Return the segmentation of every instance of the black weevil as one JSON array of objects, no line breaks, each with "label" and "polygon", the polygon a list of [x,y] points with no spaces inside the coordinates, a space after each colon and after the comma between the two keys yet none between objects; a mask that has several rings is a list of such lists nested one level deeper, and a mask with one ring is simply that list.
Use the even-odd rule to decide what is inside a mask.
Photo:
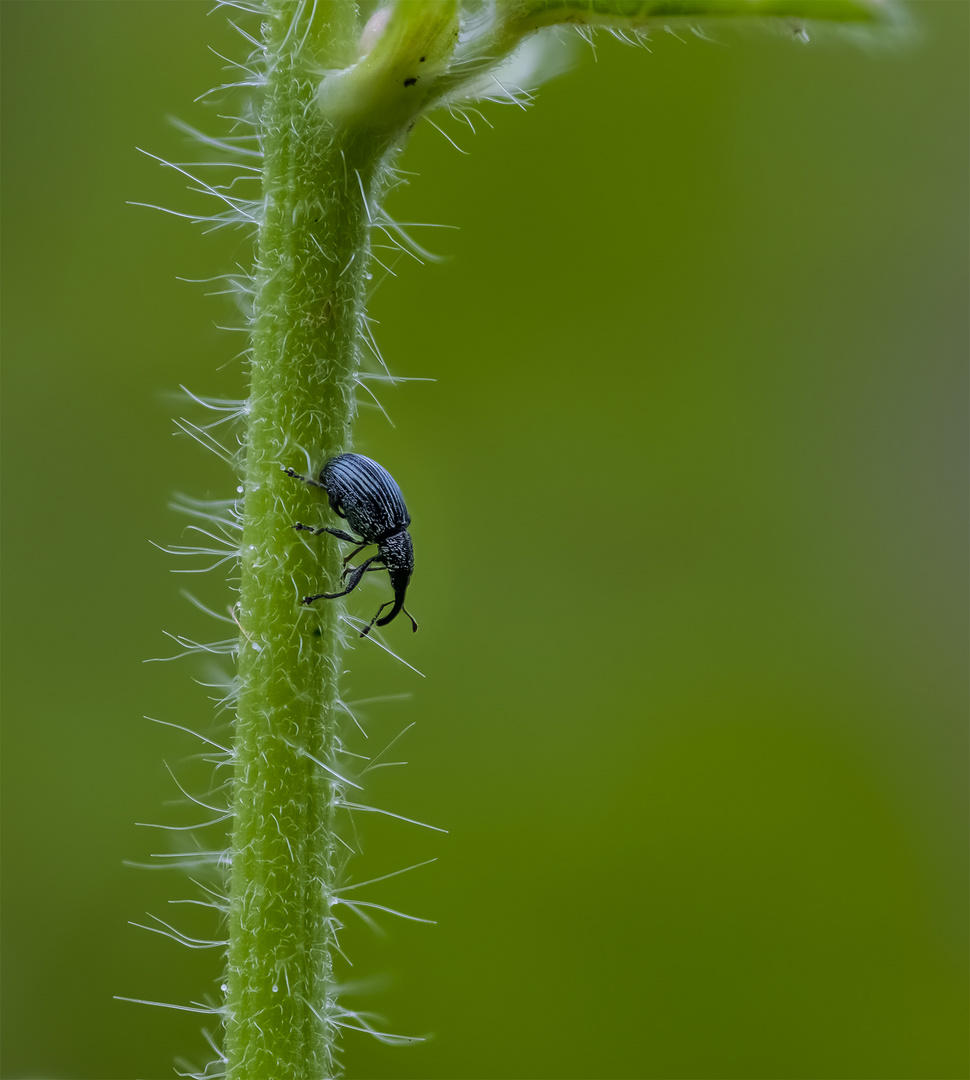
[{"label": "black weevil", "polygon": [[[387,569],[395,598],[383,604],[360,636],[365,636],[375,624],[380,627],[387,625],[403,610],[417,632],[417,623],[403,605],[414,564],[412,540],[407,530],[411,520],[400,489],[391,475],[378,463],[362,455],[345,452],[330,459],[322,467],[319,482],[287,468],[282,469],[289,476],[325,490],[332,510],[347,521],[356,536],[332,527],[313,527],[297,522],[292,528],[314,534],[329,533],[342,540],[358,545],[344,560],[343,576],[349,584],[341,592],[303,597],[302,603],[308,604],[322,598],[331,599],[346,595],[356,588],[365,572]],[[351,559],[373,543],[377,545],[377,553],[356,567],[348,565]],[[381,611],[392,605],[392,610],[381,619]]]}]

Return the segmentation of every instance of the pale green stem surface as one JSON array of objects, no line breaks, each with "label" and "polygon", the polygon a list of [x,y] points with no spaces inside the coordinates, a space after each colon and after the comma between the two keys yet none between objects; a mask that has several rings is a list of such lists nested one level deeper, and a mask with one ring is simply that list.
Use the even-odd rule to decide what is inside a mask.
[{"label": "pale green stem surface", "polygon": [[269,0],[263,28],[266,82],[261,97],[260,128],[264,154],[263,193],[255,276],[249,411],[245,451],[240,598],[237,608],[240,642],[234,757],[225,1050],[229,1080],[318,1080],[336,1075],[336,1040],[342,1016],[336,1003],[333,966],[337,925],[331,910],[345,857],[335,829],[344,794],[340,780],[338,678],[341,667],[341,607],[329,602],[301,605],[302,596],[339,588],[339,544],[293,531],[293,523],[321,524],[329,513],[323,493],[282,473],[285,466],[316,477],[325,460],[349,448],[370,252],[369,231],[378,209],[386,160],[403,139],[423,96],[407,71],[437,71],[456,41],[455,0],[431,0],[403,6],[390,28],[394,50],[376,49],[350,94],[320,95],[325,73],[349,69],[358,59],[356,5],[346,0]]},{"label": "pale green stem surface", "polygon": [[558,26],[601,28],[619,31],[648,32],[672,24],[701,25],[739,19],[783,20],[792,23],[822,23],[886,28],[901,19],[901,9],[896,0],[497,0],[494,18],[471,48],[460,50],[462,63],[444,74],[437,82],[436,98],[447,98],[512,54],[526,38],[540,29]]},{"label": "pale green stem surface", "polygon": [[347,448],[354,409],[354,386],[369,236],[357,171],[368,185],[367,164],[348,160],[351,151],[312,107],[320,75],[308,69],[307,57],[337,67],[353,60],[356,34],[354,4],[315,2],[312,23],[293,19],[295,4],[276,0],[266,23],[268,70],[262,108],[264,214],[258,236],[249,423],[245,452],[241,586],[237,614],[240,630],[239,693],[234,750],[234,825],[231,852],[226,1028],[227,1076],[233,1080],[296,1080],[334,1076],[333,975],[334,932],[330,904],[341,860],[333,831],[339,795],[334,779],[310,759],[334,764],[340,643],[337,606],[327,603],[305,608],[299,598],[337,580],[338,544],[307,543],[291,526],[297,521],[322,523],[326,504],[319,493],[283,474],[280,466],[291,467],[318,471],[325,459]]}]

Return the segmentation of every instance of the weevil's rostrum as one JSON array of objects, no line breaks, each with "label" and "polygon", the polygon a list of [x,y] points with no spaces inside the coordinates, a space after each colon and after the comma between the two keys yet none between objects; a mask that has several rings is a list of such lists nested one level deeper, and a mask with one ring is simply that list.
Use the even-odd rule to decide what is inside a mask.
[{"label": "weevil's rostrum", "polygon": [[[414,563],[412,540],[407,530],[411,520],[401,490],[389,472],[376,462],[362,455],[347,453],[329,459],[324,465],[318,482],[284,467],[285,474],[326,491],[331,510],[346,520],[357,536],[326,526],[316,528],[297,522],[292,528],[318,535],[325,532],[358,546],[344,559],[343,577],[347,587],[339,592],[304,597],[302,603],[308,604],[322,598],[331,599],[346,595],[355,589],[365,572],[387,569],[395,598],[383,604],[360,636],[365,636],[375,624],[380,627],[388,624],[403,610],[417,631],[417,622],[403,606]],[[377,553],[358,566],[349,565],[351,559],[372,544],[377,545]],[[385,617],[380,615],[388,605],[392,609]]]}]

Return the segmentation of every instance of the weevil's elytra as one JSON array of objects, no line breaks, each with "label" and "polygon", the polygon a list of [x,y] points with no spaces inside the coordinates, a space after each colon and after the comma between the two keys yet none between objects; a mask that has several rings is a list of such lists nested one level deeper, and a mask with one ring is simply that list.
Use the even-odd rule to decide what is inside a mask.
[{"label": "weevil's elytra", "polygon": [[[316,528],[297,522],[292,528],[318,535],[325,532],[358,546],[344,559],[343,578],[349,583],[341,592],[303,597],[302,603],[308,604],[322,598],[331,599],[346,595],[356,588],[365,572],[387,569],[395,598],[383,604],[360,636],[366,636],[374,625],[386,626],[403,610],[411,621],[413,630],[417,632],[417,622],[403,606],[414,563],[412,542],[408,530],[411,520],[400,489],[393,477],[378,463],[362,455],[347,453],[329,459],[324,465],[318,481],[302,475],[289,468],[282,470],[289,476],[325,490],[332,510],[346,520],[357,536],[326,526]],[[377,546],[377,553],[357,566],[349,565],[351,559],[372,544]],[[381,613],[389,606],[392,610],[381,618]]]}]

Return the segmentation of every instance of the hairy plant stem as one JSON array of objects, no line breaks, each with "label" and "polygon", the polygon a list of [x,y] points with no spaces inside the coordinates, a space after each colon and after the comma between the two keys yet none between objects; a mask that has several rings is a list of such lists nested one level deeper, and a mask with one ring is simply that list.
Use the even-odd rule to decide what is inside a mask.
[{"label": "hairy plant stem", "polygon": [[319,492],[283,474],[283,466],[317,473],[325,460],[349,448],[369,259],[369,229],[378,210],[386,162],[422,111],[474,90],[498,62],[539,27],[555,23],[640,27],[661,16],[730,13],[797,14],[819,10],[825,18],[875,19],[877,0],[699,0],[689,3],[660,0],[504,0],[474,36],[460,36],[458,0],[408,0],[376,13],[364,34],[364,56],[358,59],[357,5],[350,0],[265,0],[260,132],[264,157],[262,210],[259,219],[251,352],[251,390],[245,451],[240,596],[236,611],[240,632],[229,895],[225,1054],[228,1080],[321,1080],[335,1075],[336,1033],[348,1020],[335,1001],[334,957],[337,924],[332,912],[344,860],[335,827],[345,793],[338,734],[341,610],[330,602],[304,607],[302,595],[337,590],[340,556],[335,543],[307,543],[294,522],[318,523],[326,510]]},{"label": "hairy plant stem", "polygon": [[356,37],[354,3],[316,1],[306,21],[287,0],[273,0],[264,27],[267,76],[260,118],[264,149],[263,216],[259,227],[253,320],[249,424],[245,449],[241,581],[237,615],[240,631],[229,909],[228,975],[225,1007],[227,1075],[231,1080],[301,1080],[334,1076],[335,1027],[332,900],[341,863],[334,827],[342,792],[338,781],[316,762],[336,768],[340,626],[336,604],[301,605],[300,598],[338,580],[337,544],[307,544],[291,525],[321,520],[325,506],[318,493],[283,474],[280,466],[319,469],[325,459],[348,448],[369,248],[367,218],[362,193],[374,185],[383,147],[328,126],[314,102],[322,66],[342,67],[353,59]]}]

